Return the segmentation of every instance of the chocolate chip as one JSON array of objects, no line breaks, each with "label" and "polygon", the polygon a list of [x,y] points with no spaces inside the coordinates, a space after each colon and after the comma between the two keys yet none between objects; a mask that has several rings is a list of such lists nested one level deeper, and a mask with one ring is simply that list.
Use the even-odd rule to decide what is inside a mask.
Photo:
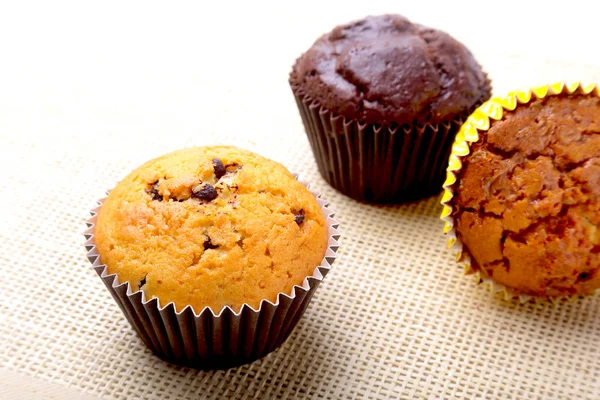
[{"label": "chocolate chip", "polygon": [[146,192],[152,196],[152,200],[164,201],[163,200],[163,196],[159,194],[158,189],[158,181],[157,181],[152,184],[152,189],[147,189]]},{"label": "chocolate chip", "polygon": [[194,188],[192,194],[193,197],[209,202],[213,200],[218,196],[217,192],[213,186],[207,183],[199,187]]},{"label": "chocolate chip", "polygon": [[227,173],[226,169],[222,162],[217,158],[213,158],[212,163],[213,167],[216,178],[219,179]]},{"label": "chocolate chip", "polygon": [[218,245],[214,245],[212,242],[210,237],[205,235],[204,247],[205,250],[210,249],[215,249],[219,247]]},{"label": "chocolate chip", "polygon": [[293,211],[295,218],[295,222],[299,225],[301,225],[304,221],[305,217],[304,210],[302,209],[298,211]]},{"label": "chocolate chip", "polygon": [[588,280],[593,276],[589,273],[587,272],[583,272],[578,275],[577,281],[584,281]]}]

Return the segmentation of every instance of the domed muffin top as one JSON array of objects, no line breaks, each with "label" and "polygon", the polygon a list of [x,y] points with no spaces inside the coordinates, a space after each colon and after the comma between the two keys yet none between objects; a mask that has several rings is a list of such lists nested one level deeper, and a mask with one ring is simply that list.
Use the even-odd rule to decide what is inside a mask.
[{"label": "domed muffin top", "polygon": [[232,147],[219,146],[190,148],[167,154],[146,163],[132,172],[112,190],[100,209],[95,230],[95,241],[102,263],[107,265],[108,273],[117,274],[120,282],[129,281],[133,291],[144,290],[147,299],[158,297],[163,306],[173,301],[178,311],[189,305],[199,314],[208,305],[216,314],[226,305],[237,311],[245,303],[257,309],[263,299],[275,302],[279,292],[290,294],[293,285],[301,285],[304,279],[312,274],[324,257],[328,240],[325,220],[316,198],[281,165],[251,152]]},{"label": "domed muffin top", "polygon": [[337,27],[317,40],[310,49],[297,60],[290,77],[290,82],[295,91],[317,101],[324,107],[337,114],[366,123],[387,124],[436,123],[451,120],[489,98],[490,94],[489,81],[467,48],[444,32],[416,24],[399,15],[385,15],[369,17]]},{"label": "domed muffin top", "polygon": [[463,159],[463,167],[459,174],[453,199],[457,234],[472,259],[473,266],[499,282],[522,293],[541,296],[557,296],[591,292],[600,286],[600,98],[594,96],[574,95],[559,95],[536,100],[505,114],[501,120],[492,122],[489,131],[482,133],[479,141],[472,144],[470,154]]}]

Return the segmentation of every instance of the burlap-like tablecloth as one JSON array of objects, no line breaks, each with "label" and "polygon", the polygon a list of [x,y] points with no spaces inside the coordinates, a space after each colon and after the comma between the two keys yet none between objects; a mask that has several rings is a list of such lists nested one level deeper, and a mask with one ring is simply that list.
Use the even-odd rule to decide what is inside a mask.
[{"label": "burlap-like tablecloth", "polygon": [[[319,176],[285,77],[293,58],[329,24],[345,21],[351,14],[318,19],[317,27],[294,25],[294,33],[275,42],[291,41],[291,48],[275,47],[260,22],[251,41],[226,40],[225,48],[217,46],[219,35],[203,36],[209,49],[203,48],[187,12],[171,16],[169,30],[161,29],[161,13],[140,17],[142,28],[132,22],[133,11],[109,20],[118,26],[102,30],[106,10],[95,20],[82,20],[76,25],[89,35],[79,39],[77,30],[57,26],[46,39],[43,32],[30,40],[37,52],[12,66],[2,80],[0,111],[0,302],[0,398],[82,398],[83,394],[105,398],[340,398],[521,398],[600,399],[599,296],[566,303],[519,304],[500,300],[457,268],[442,232],[438,197],[402,206],[375,206],[354,202],[331,189]],[[342,234],[339,258],[293,334],[279,350],[253,364],[228,371],[202,372],[170,365],[154,357],[137,337],[86,260],[82,233],[88,212],[109,187],[143,161],[181,146],[229,143],[253,150],[283,163],[331,200]],[[475,54],[495,80],[496,94],[518,86],[562,79],[600,80],[600,67],[545,59],[538,56],[496,54],[472,38]],[[296,14],[289,12],[277,26],[281,30]],[[203,23],[219,26],[211,16],[200,18]],[[244,53],[238,64],[230,52]],[[351,15],[368,13],[363,7]],[[26,54],[13,47],[10,54]]]}]

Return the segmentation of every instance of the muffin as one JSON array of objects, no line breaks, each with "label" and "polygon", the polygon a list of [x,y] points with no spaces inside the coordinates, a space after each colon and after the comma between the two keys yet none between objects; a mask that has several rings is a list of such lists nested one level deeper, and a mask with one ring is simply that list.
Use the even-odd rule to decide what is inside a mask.
[{"label": "muffin", "polygon": [[584,87],[558,84],[540,88],[533,91],[512,95],[504,99],[494,99],[477,110],[457,137],[455,148],[456,156],[451,157],[447,187],[448,192],[444,199],[449,222],[462,249],[462,259],[469,263],[472,270],[519,295],[549,297],[560,297],[591,293],[600,287],[600,99],[598,90],[592,86]]},{"label": "muffin", "polygon": [[464,119],[491,95],[490,82],[467,48],[444,32],[416,24],[399,15],[372,16],[337,27],[321,37],[295,62],[289,80],[321,175],[335,188],[354,199],[380,203],[405,202],[436,194],[440,191],[453,139]]},{"label": "muffin", "polygon": [[[331,250],[337,236],[326,204],[312,193],[280,164],[250,152],[233,147],[218,146],[190,148],[170,153],[147,162],[132,172],[111,191],[98,212],[89,244],[95,246],[99,274],[114,278],[108,289],[127,285],[127,297],[118,301],[133,304],[125,314],[149,347],[160,356],[175,362],[201,367],[226,366],[242,363],[266,354],[282,342],[298,320],[324,270],[332,261]],[[157,325],[146,308],[153,303],[152,311],[161,313]],[[200,349],[209,343],[223,347],[220,355],[218,349]],[[180,345],[179,354],[173,349],[178,346],[161,343],[174,340]],[[285,310],[280,308],[283,296],[287,297]],[[263,341],[263,349],[255,347]]]}]

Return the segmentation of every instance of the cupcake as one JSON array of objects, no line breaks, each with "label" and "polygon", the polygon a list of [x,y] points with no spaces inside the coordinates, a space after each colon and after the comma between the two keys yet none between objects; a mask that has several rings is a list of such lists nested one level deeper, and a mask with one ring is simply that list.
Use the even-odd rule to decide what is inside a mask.
[{"label": "cupcake", "polygon": [[265,355],[283,342],[301,316],[311,296],[333,261],[333,251],[337,249],[335,222],[325,203],[294,178],[282,165],[250,152],[233,147],[219,146],[190,148],[170,153],[145,163],[131,173],[114,188],[95,213],[88,236],[90,259],[133,326],[150,349],[161,357],[173,362],[201,368],[224,368],[248,362]]},{"label": "cupcake", "polygon": [[466,263],[469,269],[507,293],[508,297],[516,296],[561,297],[592,293],[600,287],[600,92],[594,85],[588,86],[556,84],[514,94],[487,102],[469,118],[457,136],[450,162],[446,191],[443,201],[445,208],[443,216],[447,222],[446,230],[455,235],[460,260]]},{"label": "cupcake", "polygon": [[354,199],[380,203],[405,202],[437,194],[441,189],[450,150],[455,135],[465,118],[491,95],[490,82],[467,48],[444,32],[416,24],[399,15],[384,15],[367,18],[337,27],[317,40],[295,63],[289,79],[320,173],[333,187]]}]

